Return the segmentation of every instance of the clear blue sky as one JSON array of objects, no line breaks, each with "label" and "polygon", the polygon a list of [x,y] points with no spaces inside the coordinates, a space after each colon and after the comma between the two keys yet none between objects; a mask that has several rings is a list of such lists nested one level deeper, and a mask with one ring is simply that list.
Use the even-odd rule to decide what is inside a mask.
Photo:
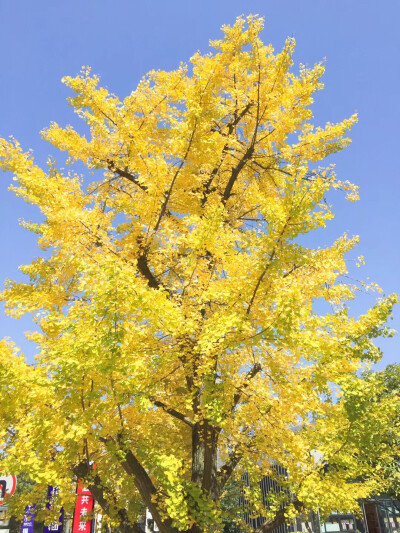
[{"label": "clear blue sky", "polygon": [[[334,156],[339,176],[361,185],[361,200],[355,204],[342,201],[339,195],[331,198],[337,216],[325,233],[314,236],[314,245],[325,245],[345,231],[361,236],[357,254],[365,256],[366,264],[358,274],[380,284],[386,293],[400,292],[399,273],[400,197],[399,171],[400,79],[400,0],[289,0],[275,1],[201,0],[138,1],[134,0],[70,0],[66,2],[54,0],[0,0],[0,48],[2,53],[0,76],[0,137],[14,135],[26,149],[33,148],[38,162],[43,163],[49,154],[57,155],[52,147],[40,139],[39,131],[53,121],[64,124],[74,121],[72,110],[66,105],[67,90],[60,82],[63,75],[74,75],[85,65],[90,65],[110,90],[122,97],[130,93],[144,74],[152,68],[168,70],[187,60],[198,50],[206,53],[209,39],[219,38],[221,25],[233,22],[239,14],[257,13],[266,17],[263,38],[277,49],[282,47],[287,36],[294,36],[297,42],[295,61],[311,65],[326,58],[325,90],[319,93],[314,107],[315,123],[336,122],[358,110],[360,122],[353,131],[353,144],[346,151]],[[35,219],[37,212],[7,191],[12,176],[0,174],[0,280],[20,278],[18,266],[28,262],[38,253],[33,236],[18,226],[18,218]],[[23,330],[31,328],[29,320],[15,321],[0,315],[0,338],[8,336],[21,346],[30,360],[35,348],[24,340]],[[400,361],[399,336],[381,343],[384,353],[382,365]],[[354,310],[360,313],[375,300],[373,296],[364,296]],[[400,330],[400,311],[396,309],[393,326]]]}]

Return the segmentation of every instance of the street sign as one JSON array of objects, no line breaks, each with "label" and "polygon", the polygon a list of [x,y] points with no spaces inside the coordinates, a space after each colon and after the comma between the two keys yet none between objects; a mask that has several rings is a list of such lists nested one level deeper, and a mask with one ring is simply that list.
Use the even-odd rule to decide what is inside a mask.
[{"label": "street sign", "polygon": [[[63,533],[63,526],[64,512],[62,507],[60,510],[60,515],[57,521],[50,524],[44,526],[43,533]],[[58,487],[48,486],[48,501],[46,505],[47,509],[52,509],[54,501],[58,494]]]},{"label": "street sign", "polygon": [[6,495],[10,495],[14,494],[16,487],[17,483],[17,479],[16,476],[5,476],[1,474],[0,475],[0,505],[4,504],[4,499]]},{"label": "street sign", "polygon": [[21,526],[21,533],[33,533],[34,531],[35,505],[29,505],[27,506],[26,507]]},{"label": "street sign", "polygon": [[91,533],[92,527],[92,519],[87,517],[90,516],[91,518],[91,512],[93,509],[94,504],[94,500],[92,495],[90,491],[86,488],[78,481],[77,492],[77,499],[76,506],[74,512],[73,522],[72,533]]}]

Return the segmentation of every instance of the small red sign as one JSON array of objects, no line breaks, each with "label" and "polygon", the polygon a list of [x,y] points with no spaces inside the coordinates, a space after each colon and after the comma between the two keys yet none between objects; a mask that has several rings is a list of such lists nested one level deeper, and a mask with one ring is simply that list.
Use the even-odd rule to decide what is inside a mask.
[{"label": "small red sign", "polygon": [[93,509],[94,504],[94,500],[92,495],[90,491],[84,487],[81,483],[78,483],[77,492],[77,500],[74,513],[72,533],[90,533],[91,529],[91,524],[92,520],[87,518],[90,513]]},{"label": "small red sign", "polygon": [[5,476],[0,474],[0,504],[1,506],[4,502],[5,497],[14,494],[16,487],[17,483],[17,479],[16,476]]}]

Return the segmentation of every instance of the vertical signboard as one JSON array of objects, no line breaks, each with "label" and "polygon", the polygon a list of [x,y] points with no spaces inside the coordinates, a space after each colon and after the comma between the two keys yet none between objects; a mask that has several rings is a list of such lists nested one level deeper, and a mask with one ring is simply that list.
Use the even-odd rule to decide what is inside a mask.
[{"label": "vertical signboard", "polygon": [[74,513],[72,533],[91,533],[92,519],[88,518],[88,515],[93,511],[94,500],[92,495],[90,491],[84,487],[81,483],[78,483],[77,494],[77,501]]},{"label": "vertical signboard", "polygon": [[[63,508],[61,508],[59,517],[58,521],[50,524],[44,527],[43,533],[63,533],[63,522],[64,512]],[[55,498],[56,499],[58,492],[58,487],[49,486],[48,491],[48,497],[47,508],[52,509]]]},{"label": "vertical signboard", "polygon": [[26,506],[21,526],[21,533],[33,533],[34,529],[34,521],[35,509],[35,505],[29,505],[27,506]]}]

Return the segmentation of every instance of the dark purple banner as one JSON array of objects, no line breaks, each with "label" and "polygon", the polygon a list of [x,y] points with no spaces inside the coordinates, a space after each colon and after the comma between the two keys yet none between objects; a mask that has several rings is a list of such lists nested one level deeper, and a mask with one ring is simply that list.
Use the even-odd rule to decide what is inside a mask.
[{"label": "dark purple banner", "polygon": [[[58,521],[48,525],[44,527],[43,533],[62,533],[63,529],[63,519],[64,513],[63,508],[61,508],[59,517]],[[53,503],[56,499],[58,494],[58,487],[49,486],[48,491],[48,496],[47,509],[53,509]],[[21,532],[24,533],[32,533],[30,532]]]},{"label": "dark purple banner", "polygon": [[34,527],[35,505],[30,506],[29,504],[28,506],[26,506],[22,522],[21,529],[21,533],[33,533]]}]

